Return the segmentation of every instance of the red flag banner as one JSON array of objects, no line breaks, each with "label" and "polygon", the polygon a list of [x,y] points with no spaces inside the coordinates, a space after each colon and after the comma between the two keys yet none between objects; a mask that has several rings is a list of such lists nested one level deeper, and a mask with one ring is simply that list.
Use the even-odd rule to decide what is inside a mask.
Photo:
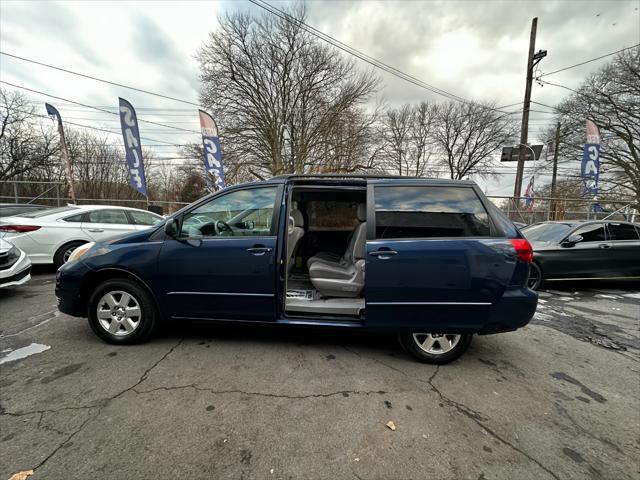
[{"label": "red flag banner", "polygon": [[72,165],[69,156],[64,131],[63,125],[60,114],[56,108],[49,104],[45,103],[46,110],[49,116],[56,117],[58,124],[60,156],[60,157],[65,169],[66,176],[69,187],[69,194],[74,204],[76,202],[76,198],[73,183],[73,174]]}]

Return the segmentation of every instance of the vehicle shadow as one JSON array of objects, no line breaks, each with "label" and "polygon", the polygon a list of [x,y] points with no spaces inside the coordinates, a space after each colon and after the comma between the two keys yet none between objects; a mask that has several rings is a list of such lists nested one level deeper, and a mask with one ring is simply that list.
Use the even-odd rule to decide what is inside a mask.
[{"label": "vehicle shadow", "polygon": [[35,276],[47,274],[55,274],[57,269],[56,269],[54,265],[50,265],[36,264],[37,265],[32,265],[32,270],[31,272],[32,276]]},{"label": "vehicle shadow", "polygon": [[538,290],[542,292],[550,290],[555,291],[569,292],[580,291],[584,292],[596,290],[598,291],[607,290],[620,290],[632,292],[640,292],[640,280],[633,280],[608,280],[560,281],[545,282]]},{"label": "vehicle shadow", "polygon": [[176,334],[176,328],[172,323],[164,322],[160,325],[156,334],[156,338],[173,338],[180,337],[192,340],[224,342],[253,342],[277,345],[316,346],[375,350],[396,356],[405,355],[398,342],[396,334],[358,331],[349,331],[334,329],[324,329],[305,327],[251,325],[251,324],[236,325],[189,321],[180,323],[179,334]]}]

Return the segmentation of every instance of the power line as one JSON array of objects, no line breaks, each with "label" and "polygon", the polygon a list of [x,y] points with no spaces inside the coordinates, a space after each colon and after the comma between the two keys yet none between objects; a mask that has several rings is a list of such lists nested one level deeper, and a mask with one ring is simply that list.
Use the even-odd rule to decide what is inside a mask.
[{"label": "power line", "polygon": [[[471,104],[474,102],[447,91],[429,84],[417,78],[360,51],[315,28],[262,0],[248,0],[253,4],[282,19],[301,28],[312,35],[357,58],[377,68],[381,69],[415,85],[442,96],[455,101],[467,104]],[[484,106],[486,108],[510,115],[518,112],[505,112],[494,107]]]},{"label": "power line", "polygon": [[[121,135],[121,132],[106,129],[97,127],[70,122],[65,120],[63,123],[79,127],[98,131],[111,134],[116,134]],[[146,137],[141,137],[139,139],[153,142],[163,146],[173,146],[175,147],[186,146],[189,144],[177,144],[169,143]],[[26,114],[50,120],[52,119],[49,116],[21,110],[15,108],[15,111]],[[147,146],[153,147],[155,145],[144,145]]]},{"label": "power line", "polygon": [[544,84],[553,86],[565,89],[574,93],[583,95],[585,95],[580,92],[564,85],[554,83],[544,80],[538,78],[537,81]]},{"label": "power line", "polygon": [[580,66],[602,59],[622,52],[640,46],[640,43],[639,43],[632,46],[623,48],[619,50],[590,59],[576,64],[570,65],[548,73],[544,73],[538,76],[538,78],[551,75]]},{"label": "power line", "polygon": [[[520,102],[517,102],[510,104],[496,107],[497,109],[501,109],[510,107],[520,105],[524,104],[523,103],[521,100]],[[519,111],[523,109],[518,110]]]},{"label": "power line", "polygon": [[[2,83],[14,87],[52,98],[68,102],[74,104],[119,117],[119,113],[114,112],[98,107],[96,107],[71,100],[26,87],[1,80],[0,83]],[[180,127],[176,127],[144,119],[138,118],[139,123],[140,122],[151,124],[185,132],[201,134],[201,132],[194,130],[185,129]]]},{"label": "power line", "polygon": [[170,96],[142,89],[119,83],[93,76],[66,69],[42,62],[1,51],[0,54],[20,60],[67,73],[100,82],[120,87],[166,99],[191,105],[201,108],[204,108],[200,104]]}]

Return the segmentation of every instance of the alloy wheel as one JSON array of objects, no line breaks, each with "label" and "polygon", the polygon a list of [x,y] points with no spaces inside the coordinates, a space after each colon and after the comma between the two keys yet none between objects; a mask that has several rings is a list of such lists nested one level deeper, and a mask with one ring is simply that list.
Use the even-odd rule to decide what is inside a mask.
[{"label": "alloy wheel", "polygon": [[533,262],[530,267],[529,276],[527,281],[527,285],[529,289],[536,290],[540,286],[541,280],[541,272],[539,267]]},{"label": "alloy wheel", "polygon": [[434,355],[444,354],[452,350],[459,342],[461,338],[461,334],[442,334],[420,333],[414,333],[413,338],[418,347],[425,352]]},{"label": "alloy wheel", "polygon": [[67,263],[72,253],[77,249],[79,245],[76,245],[71,247],[66,250],[65,251],[63,255],[63,263]]},{"label": "alloy wheel", "polygon": [[137,329],[141,322],[142,314],[139,301],[134,296],[127,292],[123,291],[111,291],[102,296],[97,306],[97,315],[98,321],[102,328],[113,335],[118,336],[127,336]]}]

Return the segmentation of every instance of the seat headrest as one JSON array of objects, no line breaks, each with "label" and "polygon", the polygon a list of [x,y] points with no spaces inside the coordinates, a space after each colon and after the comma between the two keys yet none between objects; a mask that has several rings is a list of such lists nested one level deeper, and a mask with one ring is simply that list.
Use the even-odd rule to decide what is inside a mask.
[{"label": "seat headrest", "polygon": [[366,204],[362,203],[357,205],[357,217],[360,222],[364,222],[366,219]]},{"label": "seat headrest", "polygon": [[296,210],[291,210],[290,215],[291,219],[293,219],[294,226],[297,227],[303,227],[304,225],[304,218],[302,214],[299,210],[295,209]]}]

